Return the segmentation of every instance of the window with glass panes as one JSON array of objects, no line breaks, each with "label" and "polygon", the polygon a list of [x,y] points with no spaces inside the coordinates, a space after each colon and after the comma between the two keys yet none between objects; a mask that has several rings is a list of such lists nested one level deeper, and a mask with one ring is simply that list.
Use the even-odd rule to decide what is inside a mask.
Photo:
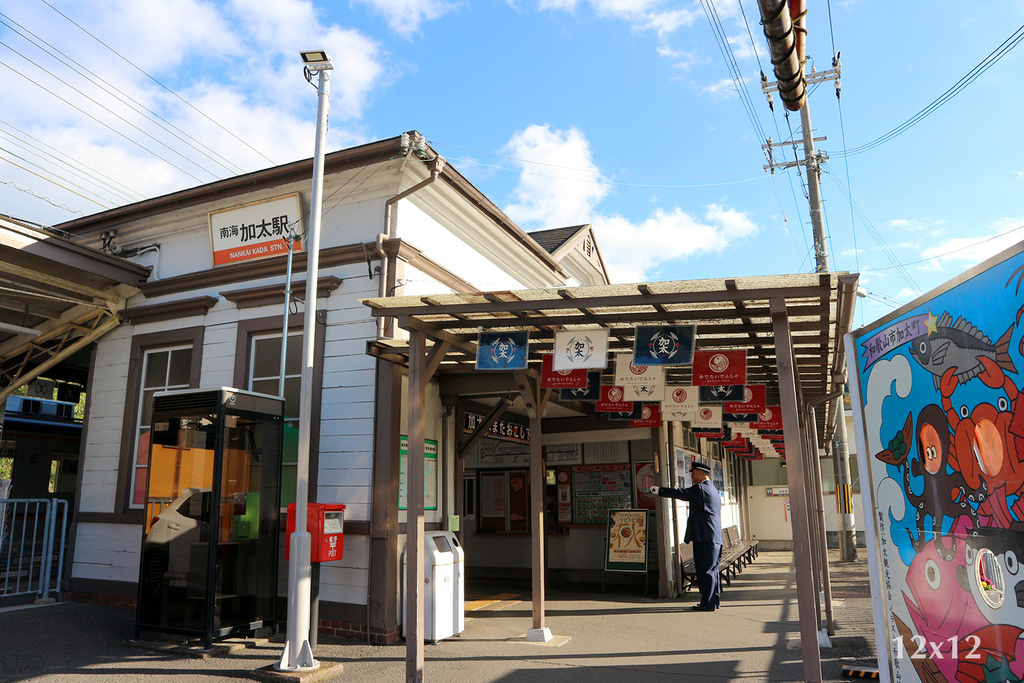
[{"label": "window with glass panes", "polygon": [[143,380],[138,399],[139,417],[136,429],[131,488],[132,492],[131,507],[142,508],[146,498],[147,469],[150,450],[150,436],[152,417],[153,398],[156,392],[189,388],[192,366],[192,346],[154,349],[144,350],[142,373]]},{"label": "window with glass panes", "polygon": [[280,382],[281,334],[264,334],[251,336],[249,359],[249,390],[270,395],[283,395],[285,399],[285,411],[281,487],[281,506],[285,507],[294,501],[297,469],[298,433],[303,336],[301,332],[289,332],[287,344],[284,385],[282,389]]}]

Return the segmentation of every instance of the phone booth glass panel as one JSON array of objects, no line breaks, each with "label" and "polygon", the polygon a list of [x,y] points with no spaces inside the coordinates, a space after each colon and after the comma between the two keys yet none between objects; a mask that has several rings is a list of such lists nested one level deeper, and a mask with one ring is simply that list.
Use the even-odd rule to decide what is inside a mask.
[{"label": "phone booth glass panel", "polygon": [[283,400],[275,397],[222,388],[161,393],[154,398],[152,440],[146,495],[146,522],[143,535],[136,631],[167,632],[201,637],[208,648],[214,637],[246,634],[275,623]]}]

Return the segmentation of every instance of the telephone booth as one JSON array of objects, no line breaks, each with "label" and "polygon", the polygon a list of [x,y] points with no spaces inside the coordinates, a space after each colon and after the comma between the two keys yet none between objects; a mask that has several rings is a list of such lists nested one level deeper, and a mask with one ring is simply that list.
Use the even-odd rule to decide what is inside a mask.
[{"label": "telephone booth", "polygon": [[207,649],[215,638],[247,634],[275,624],[282,439],[284,399],[225,387],[157,393],[153,399],[144,532],[142,542],[136,632],[172,633],[200,638]]}]

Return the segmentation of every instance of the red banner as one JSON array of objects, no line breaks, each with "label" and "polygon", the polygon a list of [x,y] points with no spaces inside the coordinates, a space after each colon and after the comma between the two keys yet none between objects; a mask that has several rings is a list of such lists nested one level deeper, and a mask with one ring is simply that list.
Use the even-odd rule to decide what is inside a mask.
[{"label": "red banner", "polygon": [[751,428],[760,430],[763,429],[774,430],[783,429],[783,424],[781,410],[781,406],[768,406],[764,412],[760,413],[758,421],[750,424]]},{"label": "red banner", "polygon": [[642,408],[642,417],[638,420],[630,420],[630,427],[659,427],[661,424],[661,412],[660,405],[656,404],[645,404]]},{"label": "red banner", "polygon": [[623,400],[624,392],[621,387],[610,385],[603,385],[601,388],[601,397],[596,403],[595,410],[599,412],[630,412],[634,409],[633,401],[627,401]]},{"label": "red banner", "polygon": [[725,351],[695,351],[693,365],[693,385],[700,386],[740,385],[746,384],[746,349]]},{"label": "red banner", "polygon": [[744,401],[726,402],[723,408],[724,413],[737,414],[759,414],[764,412],[767,408],[766,399],[766,389],[765,385],[746,385],[744,388]]},{"label": "red banner", "polygon": [[544,355],[542,360],[541,387],[547,389],[587,389],[587,372],[586,368],[557,371],[553,370],[553,355]]}]

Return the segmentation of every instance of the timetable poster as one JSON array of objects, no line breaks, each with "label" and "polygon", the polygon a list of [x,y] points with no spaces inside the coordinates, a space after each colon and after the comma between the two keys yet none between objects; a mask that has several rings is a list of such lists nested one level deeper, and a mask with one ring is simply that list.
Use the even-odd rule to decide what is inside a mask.
[{"label": "timetable poster", "polygon": [[627,462],[623,464],[589,465],[573,467],[574,508],[573,512],[574,524],[602,524],[606,522],[609,510],[631,508],[632,490],[630,466]]}]

